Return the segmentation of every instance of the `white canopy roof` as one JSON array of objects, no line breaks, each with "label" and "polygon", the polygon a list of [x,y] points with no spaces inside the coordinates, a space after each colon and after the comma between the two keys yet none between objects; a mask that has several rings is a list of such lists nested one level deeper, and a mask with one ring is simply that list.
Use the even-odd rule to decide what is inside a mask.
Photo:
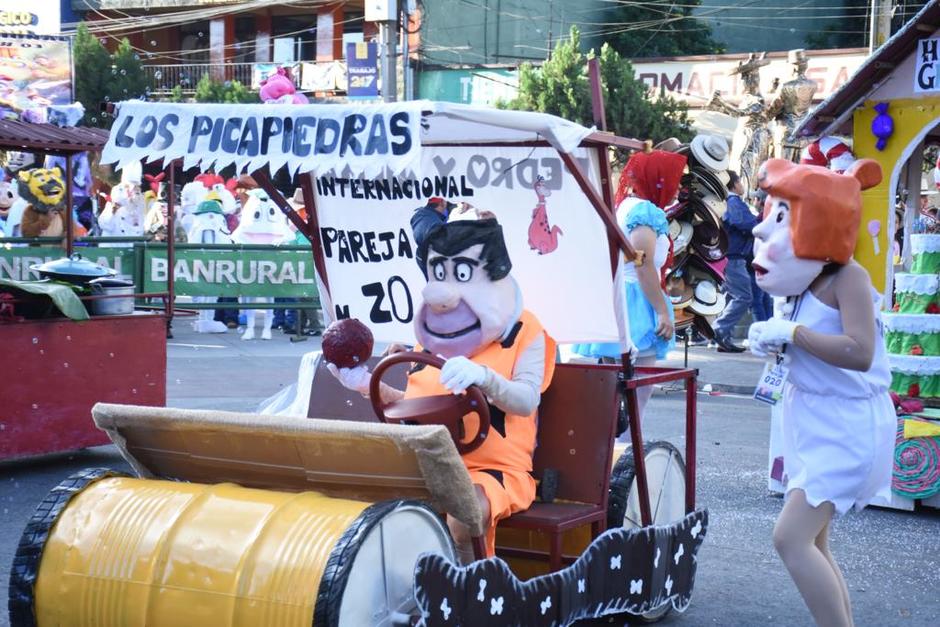
[{"label": "white canopy roof", "polygon": [[285,165],[293,172],[320,174],[335,171],[360,176],[375,176],[387,169],[396,175],[420,163],[422,145],[547,142],[558,150],[571,152],[594,130],[548,114],[491,109],[486,107],[427,101],[364,105],[352,104],[267,105],[185,104],[130,101],[118,104],[117,117],[102,156],[102,163],[115,163],[120,167],[129,162],[182,159],[185,167],[221,168],[234,164],[238,170],[253,171],[267,165],[272,172]]}]

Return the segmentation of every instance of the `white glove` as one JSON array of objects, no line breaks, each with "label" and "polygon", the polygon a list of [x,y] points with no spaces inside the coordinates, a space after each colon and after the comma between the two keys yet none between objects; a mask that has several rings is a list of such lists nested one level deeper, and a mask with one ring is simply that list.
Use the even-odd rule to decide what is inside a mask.
[{"label": "white glove", "polygon": [[485,381],[486,373],[486,368],[461,355],[446,360],[440,374],[440,383],[454,394],[461,394],[471,385],[480,385]]},{"label": "white glove", "polygon": [[350,390],[358,392],[364,396],[368,395],[371,379],[371,374],[366,366],[363,365],[352,368],[338,368],[335,364],[327,362],[327,368],[334,377],[345,387]]},{"label": "white glove", "polygon": [[760,343],[760,339],[763,329],[766,325],[766,322],[755,322],[749,327],[748,336],[748,346],[752,354],[758,357],[763,358],[769,356],[769,353],[764,346]]},{"label": "white glove", "polygon": [[759,352],[763,352],[765,357],[767,352],[779,352],[785,343],[790,343],[794,341],[796,329],[801,325],[793,321],[775,317],[766,321],[753,324],[749,330],[748,337],[752,352],[756,355],[760,356]]}]

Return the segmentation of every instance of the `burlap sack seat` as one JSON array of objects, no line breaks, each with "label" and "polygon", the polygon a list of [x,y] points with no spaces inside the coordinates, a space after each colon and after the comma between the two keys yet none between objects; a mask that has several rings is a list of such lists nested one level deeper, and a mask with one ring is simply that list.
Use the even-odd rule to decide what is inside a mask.
[{"label": "burlap sack seat", "polygon": [[205,410],[191,410],[99,403],[91,411],[96,425],[106,432],[140,477],[168,478],[200,483],[232,482],[247,487],[292,491],[312,490],[336,497],[372,501],[394,498],[418,498],[466,523],[475,536],[483,533],[482,514],[468,473],[446,429],[440,426],[404,426]]}]

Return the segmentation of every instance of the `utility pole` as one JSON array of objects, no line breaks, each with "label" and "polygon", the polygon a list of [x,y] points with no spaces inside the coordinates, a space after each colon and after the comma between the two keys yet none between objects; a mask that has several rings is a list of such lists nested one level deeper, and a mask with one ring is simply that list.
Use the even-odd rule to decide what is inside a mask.
[{"label": "utility pole", "polygon": [[385,102],[397,102],[397,48],[399,13],[397,0],[365,0],[365,21],[379,22],[379,30],[382,44],[380,53],[382,78],[382,95]]},{"label": "utility pole", "polygon": [[887,41],[891,34],[891,21],[894,9],[893,0],[872,0],[870,22],[870,26],[869,49],[870,53],[878,48]]},{"label": "utility pole", "polygon": [[550,60],[552,55],[553,45],[552,46],[553,32],[553,0],[549,0],[549,14],[548,37],[548,48],[547,59]]},{"label": "utility pole", "polygon": [[386,21],[382,23],[383,41],[383,66],[382,70],[383,76],[383,100],[386,102],[394,102],[398,100],[397,91],[397,42],[398,36],[397,22]]},{"label": "utility pole", "polygon": [[403,83],[404,92],[401,100],[409,101],[414,99],[414,74],[410,59],[410,17],[417,9],[415,0],[404,0],[402,10],[401,23]]}]

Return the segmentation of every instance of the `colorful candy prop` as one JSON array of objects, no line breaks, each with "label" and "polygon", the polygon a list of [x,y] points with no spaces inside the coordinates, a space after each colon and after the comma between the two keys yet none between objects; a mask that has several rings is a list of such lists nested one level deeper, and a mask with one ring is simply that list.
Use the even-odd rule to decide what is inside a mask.
[{"label": "colorful candy prop", "polygon": [[850,147],[844,142],[834,137],[824,136],[806,146],[801,153],[800,164],[816,165],[828,168],[841,174],[853,164],[855,159]]},{"label": "colorful candy prop", "polygon": [[918,499],[928,498],[940,493],[940,438],[924,437],[905,439],[903,422],[899,422],[895,454],[892,487],[894,492],[907,498]]},{"label": "colorful candy prop", "polygon": [[872,238],[875,255],[880,255],[880,247],[878,237],[881,230],[881,224],[879,220],[872,220],[868,222],[867,227],[868,232]]},{"label": "colorful candy prop", "polygon": [[892,117],[887,113],[889,105],[886,101],[875,105],[876,117],[872,120],[871,130],[872,134],[877,138],[876,147],[879,151],[883,151],[886,147],[888,140],[894,132],[894,122]]}]

